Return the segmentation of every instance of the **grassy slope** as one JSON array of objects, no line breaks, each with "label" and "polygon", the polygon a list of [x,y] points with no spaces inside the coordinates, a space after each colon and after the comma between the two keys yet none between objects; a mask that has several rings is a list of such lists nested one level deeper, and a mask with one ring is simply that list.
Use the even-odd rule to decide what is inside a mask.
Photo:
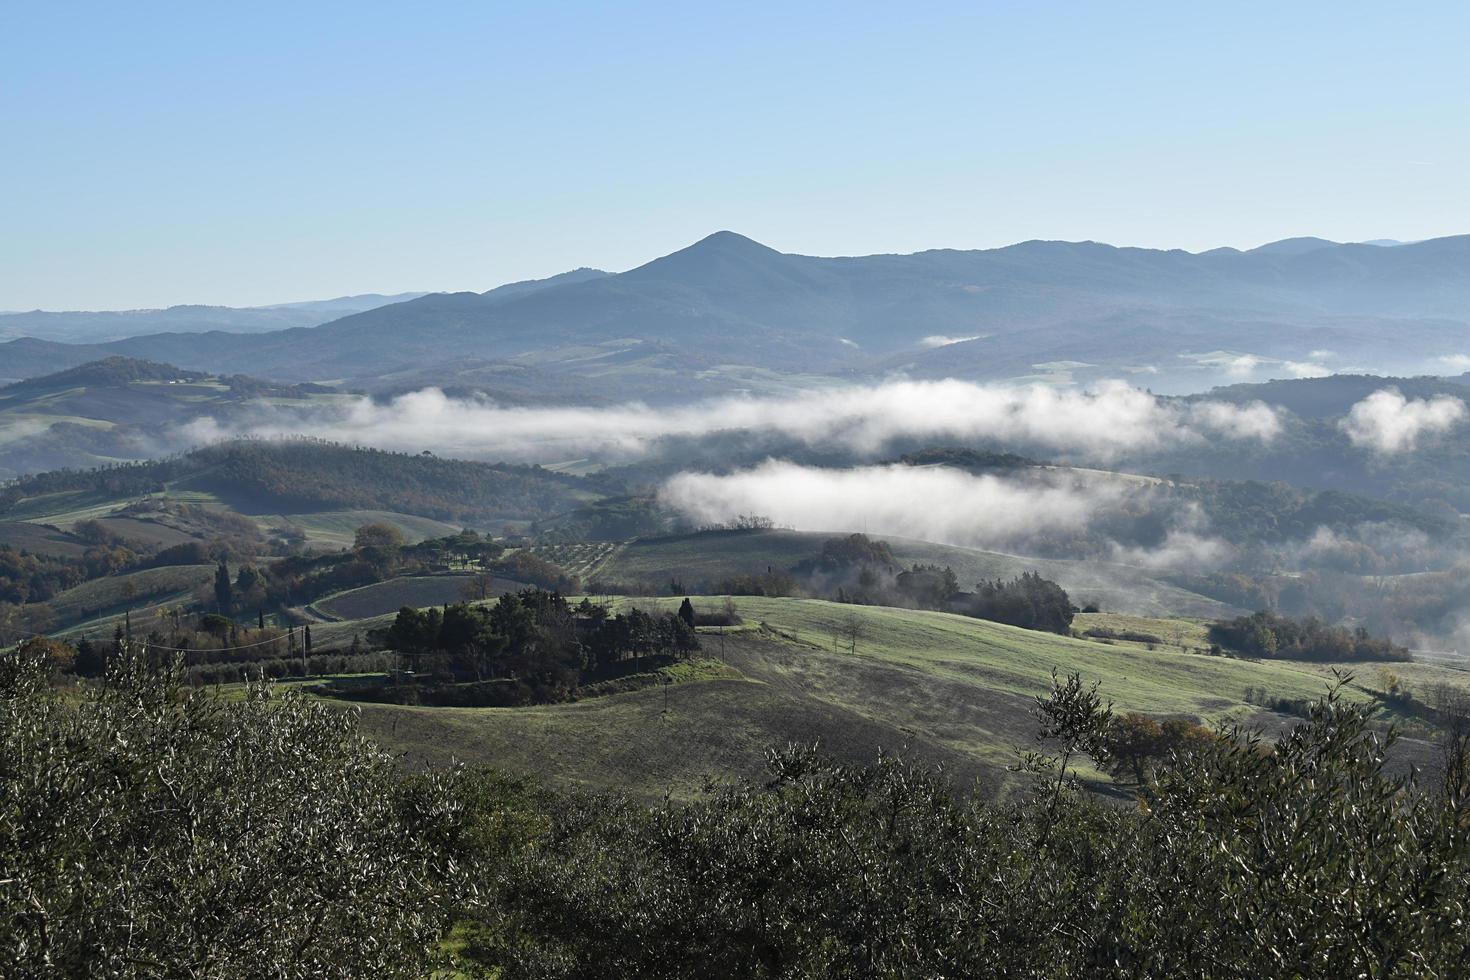
[{"label": "grassy slope", "polygon": [[147,621],[148,614],[161,604],[184,599],[196,589],[212,582],[215,567],[207,565],[164,566],[101,578],[77,586],[58,595],[48,603],[57,618],[57,626],[63,634],[111,635],[111,621],[120,617],[125,609],[130,609],[135,625]]},{"label": "grassy slope", "polygon": [[[412,764],[443,764],[452,758],[541,774],[558,785],[596,789],[618,788],[645,797],[696,792],[704,778],[758,771],[764,749],[794,741],[820,741],[826,751],[843,758],[869,761],[879,749],[900,750],[947,767],[962,780],[979,779],[990,791],[1006,785],[1015,746],[1028,744],[1035,726],[1029,715],[1030,698],[1048,689],[1051,669],[1080,671],[1126,710],[1185,715],[1211,722],[1232,719],[1281,723],[1242,701],[1246,686],[1264,687],[1278,697],[1313,698],[1325,690],[1326,680],[1315,667],[1286,663],[1255,663],[1041,634],[941,613],[847,606],[812,600],[741,598],[735,601],[749,625],[724,637],[703,635],[704,653],[739,670],[743,678],[706,680],[569,704],[518,709],[472,709],[363,706],[363,724]],[[855,611],[869,633],[853,655],[832,639],[833,626]],[[331,626],[345,636],[368,623]],[[635,600],[669,607],[678,600]]]},{"label": "grassy slope", "polygon": [[417,543],[426,539],[456,534],[461,530],[460,526],[425,517],[380,510],[343,510],[281,515],[253,516],[265,528],[292,526],[300,528],[312,544],[327,549],[347,548],[352,545],[357,528],[367,523],[386,523],[398,528],[408,543]]},{"label": "grassy slope", "polygon": [[[1112,563],[1027,558],[885,536],[899,562],[949,565],[966,589],[981,579],[1011,578],[1025,571],[1036,571],[1059,582],[1079,605],[1095,602],[1106,611],[1148,616],[1216,617],[1239,614],[1230,606],[1162,582],[1135,567]],[[760,532],[709,532],[675,537],[637,540],[621,548],[599,568],[598,574],[612,582],[643,582],[662,589],[673,576],[691,586],[701,582],[715,582],[734,573],[764,573],[768,567],[784,569],[817,554],[829,534],[786,531]]]},{"label": "grassy slope", "polygon": [[51,527],[27,522],[15,521],[11,522],[0,522],[0,545],[7,545],[18,551],[23,550],[36,554],[67,558],[80,557],[86,550],[85,543]]}]

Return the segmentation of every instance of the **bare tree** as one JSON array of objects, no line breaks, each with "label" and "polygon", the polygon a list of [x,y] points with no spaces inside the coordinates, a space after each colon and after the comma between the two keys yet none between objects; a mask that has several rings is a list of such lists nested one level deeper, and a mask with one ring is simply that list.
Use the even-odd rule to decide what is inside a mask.
[{"label": "bare tree", "polygon": [[854,609],[850,609],[843,614],[837,625],[837,635],[842,642],[848,644],[849,652],[855,654],[857,645],[860,640],[867,639],[870,633],[866,619]]},{"label": "bare tree", "polygon": [[490,598],[494,588],[493,576],[482,572],[471,576],[462,590],[463,597],[468,600],[486,600]]}]

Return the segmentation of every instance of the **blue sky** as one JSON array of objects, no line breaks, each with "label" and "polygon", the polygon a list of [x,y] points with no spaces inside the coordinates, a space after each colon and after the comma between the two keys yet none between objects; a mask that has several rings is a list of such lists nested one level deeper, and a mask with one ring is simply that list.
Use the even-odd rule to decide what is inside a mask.
[{"label": "blue sky", "polygon": [[97,3],[6,0],[0,13],[0,309],[130,308],[196,302],[244,305],[371,291],[477,289],[588,264],[619,271],[727,227],[789,252],[845,254],[995,246],[1036,237],[1197,249],[1309,234],[1338,239],[1419,238],[1470,232],[1470,6],[1462,3],[681,3]]}]

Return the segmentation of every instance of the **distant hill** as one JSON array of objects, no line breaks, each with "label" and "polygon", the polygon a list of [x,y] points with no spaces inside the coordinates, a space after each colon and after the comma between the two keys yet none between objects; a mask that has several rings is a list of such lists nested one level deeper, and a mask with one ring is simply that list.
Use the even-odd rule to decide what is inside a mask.
[{"label": "distant hill", "polygon": [[27,337],[78,344],[101,343],[144,334],[167,332],[229,331],[239,333],[259,333],[299,326],[313,326],[347,315],[425,295],[419,291],[393,295],[365,294],[318,301],[306,301],[248,308],[196,305],[181,305],[155,310],[103,311],[99,312],[65,311],[32,311],[0,314],[0,338]]},{"label": "distant hill", "polygon": [[142,359],[114,356],[0,387],[0,480],[26,473],[157,457],[179,447],[172,430],[204,415],[224,423],[268,398],[275,405],[299,403],[303,406],[343,397],[341,392],[321,385],[268,382],[242,375],[215,375]]},{"label": "distant hill", "polygon": [[[156,333],[71,352],[55,346],[44,351],[48,369],[118,353],[217,372],[247,365],[254,374],[300,380],[343,379],[378,390],[475,361],[475,383],[495,393],[497,376],[531,378],[530,388],[585,369],[589,351],[659,350],[661,359],[608,366],[587,396],[664,397],[670,381],[706,376],[715,390],[738,389],[731,366],[756,374],[876,377],[897,371],[916,377],[1071,380],[1134,376],[1160,391],[1194,391],[1230,378],[1286,376],[1316,356],[1337,365],[1421,374],[1428,359],[1462,353],[1470,323],[1470,235],[1391,247],[1294,238],[1245,252],[1225,248],[1198,254],[1074,242],[1032,241],[996,249],[830,258],[785,254],[732,232],[722,232],[620,275],[584,270],[482,293],[433,294],[344,316],[321,326],[254,334],[234,332]],[[0,372],[35,370],[42,354],[32,347],[0,345]],[[959,341],[936,349],[934,336]]]},{"label": "distant hill", "polygon": [[217,443],[166,459],[83,471],[63,470],[24,477],[0,488],[0,520],[49,518],[47,501],[59,501],[64,508],[79,497],[105,507],[164,491],[217,502],[245,514],[282,514],[321,511],[378,510],[482,526],[504,520],[529,521],[563,512],[600,495],[597,483],[537,467],[471,462],[345,446],[315,440],[251,441]]}]

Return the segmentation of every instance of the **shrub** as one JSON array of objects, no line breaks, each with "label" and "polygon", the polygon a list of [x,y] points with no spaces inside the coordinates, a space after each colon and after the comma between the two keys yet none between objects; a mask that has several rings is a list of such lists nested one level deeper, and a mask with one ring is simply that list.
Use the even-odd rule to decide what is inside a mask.
[{"label": "shrub", "polygon": [[4,773],[0,794],[0,955],[9,976],[415,977],[424,975],[425,948],[443,929],[448,868],[433,842],[451,831],[459,816],[442,777],[428,780],[407,794],[390,758],[356,731],[355,715],[253,685],[242,702],[181,691],[177,670],[155,672],[127,653],[116,658],[104,684],[85,689],[81,705],[65,704],[46,687],[44,664],[34,657],[11,655],[0,664],[0,735]]}]

